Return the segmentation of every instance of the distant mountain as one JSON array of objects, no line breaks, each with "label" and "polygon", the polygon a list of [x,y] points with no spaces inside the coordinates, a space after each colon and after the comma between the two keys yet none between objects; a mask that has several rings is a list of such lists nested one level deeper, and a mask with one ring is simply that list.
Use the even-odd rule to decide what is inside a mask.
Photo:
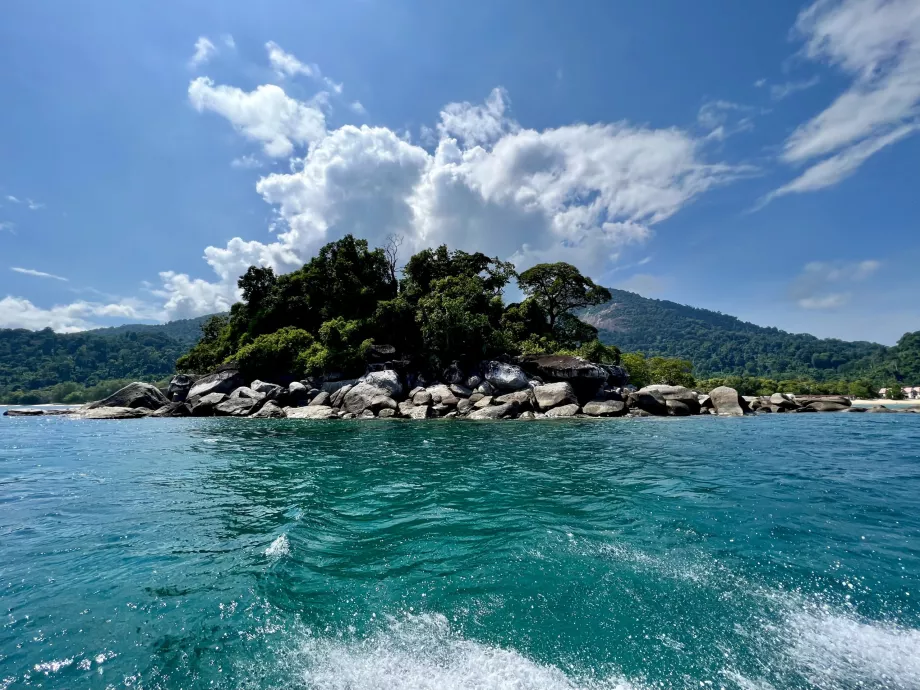
[{"label": "distant mountain", "polygon": [[117,336],[132,332],[140,334],[160,333],[181,343],[187,349],[199,341],[201,334],[201,325],[214,315],[206,315],[194,318],[172,321],[162,324],[128,324],[112,327],[94,329],[85,332],[102,336]]},{"label": "distant mountain", "polygon": [[682,358],[692,361],[696,376],[737,375],[759,376],[777,379],[807,378],[821,381],[864,378],[891,380],[896,375],[909,382],[920,381],[920,333],[909,334],[894,348],[870,342],[851,342],[833,339],[821,339],[805,334],[792,334],[775,328],[761,327],[721,313],[687,306],[668,301],[646,298],[631,292],[611,289],[613,298],[610,302],[584,310],[582,318],[599,329],[602,342],[617,345],[623,351],[640,351],[646,354]]}]

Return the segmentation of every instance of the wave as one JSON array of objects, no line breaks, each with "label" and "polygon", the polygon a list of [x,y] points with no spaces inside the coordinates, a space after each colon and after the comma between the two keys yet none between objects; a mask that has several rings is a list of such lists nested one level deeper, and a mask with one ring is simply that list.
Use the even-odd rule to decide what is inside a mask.
[{"label": "wave", "polygon": [[282,534],[273,541],[264,553],[265,557],[276,559],[290,555],[290,545],[286,534]]}]

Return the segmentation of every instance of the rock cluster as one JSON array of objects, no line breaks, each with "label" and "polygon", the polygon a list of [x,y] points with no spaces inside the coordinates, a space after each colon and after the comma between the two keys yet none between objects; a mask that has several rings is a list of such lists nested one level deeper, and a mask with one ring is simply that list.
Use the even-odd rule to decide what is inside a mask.
[{"label": "rock cluster", "polygon": [[[144,417],[225,416],[229,417],[310,419],[314,420],[339,419],[402,418],[410,419],[459,418],[474,420],[567,418],[571,417],[668,416],[674,417],[708,414],[726,417],[760,413],[867,411],[852,407],[848,398],[836,396],[794,396],[780,393],[761,397],[743,397],[733,388],[722,386],[704,393],[673,385],[650,385],[638,390],[627,386],[628,374],[620,367],[599,365],[574,356],[538,356],[512,361],[487,361],[468,372],[455,363],[444,372],[440,381],[376,366],[359,379],[315,380],[294,381],[286,386],[258,380],[247,383],[238,369],[228,365],[204,377],[175,376],[164,393],[150,384],[132,383],[103,400],[70,412],[87,419],[126,419]],[[41,412],[24,410],[10,413],[24,416]],[[874,412],[896,412],[883,407],[868,410]]]}]

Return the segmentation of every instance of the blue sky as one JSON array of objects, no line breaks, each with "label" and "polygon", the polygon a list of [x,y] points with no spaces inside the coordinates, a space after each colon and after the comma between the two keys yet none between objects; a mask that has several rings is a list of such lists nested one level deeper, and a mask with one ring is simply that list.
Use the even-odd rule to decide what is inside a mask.
[{"label": "blue sky", "polygon": [[501,255],[523,268],[538,261],[570,260],[603,284],[729,313],[757,323],[815,335],[892,343],[906,331],[920,329],[917,271],[920,260],[920,135],[920,3],[910,0],[738,3],[727,0],[632,2],[407,2],[360,0],[325,2],[38,2],[0,5],[0,327],[53,328],[64,331],[117,323],[181,318],[224,309],[237,298],[235,279],[251,262],[291,271],[324,243],[351,232],[379,244],[389,232],[404,235],[404,252],[441,243]]}]

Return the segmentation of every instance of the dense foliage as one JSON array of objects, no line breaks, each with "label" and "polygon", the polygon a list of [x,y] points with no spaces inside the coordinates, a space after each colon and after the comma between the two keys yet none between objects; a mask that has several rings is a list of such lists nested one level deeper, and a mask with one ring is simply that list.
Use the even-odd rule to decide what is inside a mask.
[{"label": "dense foliage", "polygon": [[556,351],[589,347],[604,357],[616,359],[620,352],[597,343],[597,330],[574,317],[573,310],[608,300],[610,293],[584,277],[572,266],[564,263],[538,265],[517,278],[525,300],[507,306],[501,298],[509,282],[517,276],[512,264],[483,254],[449,250],[446,246],[421,251],[408,260],[398,281],[393,249],[370,249],[366,241],[347,236],[322,248],[317,256],[294,273],[278,276],[269,268],[250,267],[238,283],[244,299],[232,307],[229,317],[215,317],[205,325],[202,340],[176,363],[179,371],[206,372],[225,362],[235,361],[248,376],[279,380],[289,376],[363,373],[367,354],[374,343],[391,345],[407,365],[436,372],[456,362],[465,365],[496,355]]},{"label": "dense foliage", "polygon": [[612,290],[612,300],[602,305],[588,308],[582,312],[582,318],[598,328],[601,340],[618,345],[624,351],[640,351],[653,356],[673,357],[690,360],[698,377],[762,377],[769,380],[808,381],[819,383],[842,381],[870,380],[876,389],[893,379],[906,383],[920,384],[920,332],[905,335],[896,347],[890,348],[875,343],[820,339],[806,334],[791,334],[778,329],[761,327],[721,313],[689,307],[671,302],[644,298],[631,292]]}]

